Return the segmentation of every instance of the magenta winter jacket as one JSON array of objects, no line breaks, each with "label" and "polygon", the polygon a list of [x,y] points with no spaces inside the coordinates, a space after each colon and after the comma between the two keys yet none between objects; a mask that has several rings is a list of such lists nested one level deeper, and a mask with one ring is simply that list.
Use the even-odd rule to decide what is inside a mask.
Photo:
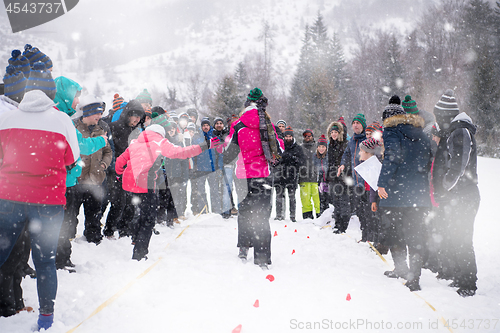
[{"label": "magenta winter jacket", "polygon": [[[247,178],[264,178],[270,176],[270,171],[268,163],[265,157],[260,138],[259,122],[258,111],[254,103],[244,110],[241,117],[231,125],[229,136],[232,140],[231,143],[237,143],[240,149],[235,171],[236,177],[240,179]],[[278,139],[281,149],[285,148],[282,140]]]}]

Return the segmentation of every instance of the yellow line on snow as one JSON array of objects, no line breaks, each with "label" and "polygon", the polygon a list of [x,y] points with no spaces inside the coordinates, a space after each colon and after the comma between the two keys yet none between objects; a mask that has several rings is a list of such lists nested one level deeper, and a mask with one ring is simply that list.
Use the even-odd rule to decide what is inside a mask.
[{"label": "yellow line on snow", "polygon": [[[161,255],[154,263],[138,276],[119,291],[103,303],[92,312],[89,316],[76,326],[68,331],[66,333],[72,333],[86,321],[94,316],[112,303],[121,296],[129,289],[139,280],[146,275],[155,267],[160,263],[163,258]],[[179,234],[176,238],[176,240],[179,238],[190,225],[187,225]],[[203,210],[196,216],[195,221],[199,218],[203,212],[207,208],[206,204]],[[166,250],[170,244],[169,242],[165,248]]]},{"label": "yellow line on snow", "polygon": [[[412,292],[412,294],[424,301],[427,306],[432,310],[435,312],[437,312],[436,308],[433,306],[421,296],[418,294],[414,292]],[[387,261],[379,252],[370,242],[367,242],[370,246],[376,253],[384,263],[390,266],[390,265]],[[449,326],[443,316],[438,317],[444,325],[444,327],[448,329],[449,332],[453,333],[453,331]],[[344,235],[352,239],[353,239],[351,236],[344,233],[343,235]]]}]

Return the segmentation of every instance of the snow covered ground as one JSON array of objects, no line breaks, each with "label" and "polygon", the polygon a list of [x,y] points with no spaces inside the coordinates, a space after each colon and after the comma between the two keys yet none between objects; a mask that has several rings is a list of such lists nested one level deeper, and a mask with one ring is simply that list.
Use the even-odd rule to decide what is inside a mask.
[{"label": "snow covered ground", "polygon": [[[439,281],[431,271],[424,270],[421,279],[422,291],[411,293],[403,284],[403,280],[387,279],[382,272],[393,267],[390,255],[384,256],[386,263],[365,244],[355,242],[360,238],[359,223],[353,218],[346,235],[333,235],[330,228],[322,228],[318,225],[324,221],[272,221],[272,265],[270,271],[263,271],[252,263],[252,252],[246,265],[238,259],[236,244],[237,234],[235,218],[225,220],[215,215],[192,217],[173,229],[161,226],[157,228],[161,234],[152,236],[149,259],[139,262],[131,260],[132,248],[129,238],[105,240],[98,246],[79,241],[74,241],[72,258],[77,267],[77,274],[58,271],[59,284],[54,325],[48,332],[210,332],[218,333],[345,332],[500,332],[500,263],[499,220],[496,208],[500,178],[500,160],[479,158],[479,172],[482,200],[475,226],[475,246],[478,268],[478,291],[475,297],[463,298],[447,285],[450,281]],[[0,318],[0,332],[29,332],[37,317],[37,312],[19,314],[9,318]],[[26,304],[37,308],[38,304],[34,279],[23,280]],[[80,222],[79,235],[84,226]],[[443,326],[447,320],[449,328]]]}]

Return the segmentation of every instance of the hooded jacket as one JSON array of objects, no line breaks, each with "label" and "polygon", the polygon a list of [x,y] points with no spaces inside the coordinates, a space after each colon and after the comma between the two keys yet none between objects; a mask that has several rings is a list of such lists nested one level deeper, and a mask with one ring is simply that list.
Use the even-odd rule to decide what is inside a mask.
[{"label": "hooded jacket", "polygon": [[[344,126],[342,123],[335,121],[328,126],[327,133],[329,141],[327,155],[328,153],[328,164],[327,181],[331,182],[340,183],[344,183],[343,179],[344,175],[337,177],[337,172],[338,168],[342,163],[342,157],[347,146],[347,134]],[[339,135],[337,140],[333,140],[330,134],[333,126],[337,126],[339,129]]]},{"label": "hooded jacket", "polygon": [[380,200],[380,207],[430,207],[429,173],[431,164],[431,149],[430,140],[427,135],[423,132],[424,122],[423,118],[417,115],[411,114],[406,114],[402,115],[395,115],[384,120],[384,129],[383,136],[385,152],[381,170],[377,186],[385,188],[389,198]]},{"label": "hooded jacket", "polygon": [[123,111],[120,117],[116,122],[112,122],[109,126],[111,131],[114,148],[115,158],[121,155],[127,148],[129,144],[129,137],[130,135],[138,125],[134,127],[129,127],[129,117],[135,114],[142,118],[144,112],[141,105],[131,101],[127,105]]},{"label": "hooded jacket", "polygon": [[433,184],[436,196],[435,197],[437,202],[448,201],[464,191],[470,191],[470,187],[477,187],[478,180],[477,171],[477,147],[475,138],[476,126],[472,123],[472,119],[464,112],[457,115],[450,124],[449,130],[445,132],[439,144],[434,163],[433,174]]},{"label": "hooded jacket", "polygon": [[[240,179],[251,178],[267,178],[270,174],[270,169],[263,150],[260,135],[258,110],[256,104],[252,102],[243,112],[240,118],[231,127],[229,135],[231,141],[227,147],[227,151],[224,155],[224,165],[228,164],[238,157],[235,171],[236,177]],[[279,143],[279,149],[284,150],[283,140],[278,140],[277,133],[275,138]],[[276,131],[273,125],[275,134]]]},{"label": "hooded jacket", "polygon": [[66,189],[66,167],[75,163],[80,154],[76,132],[70,117],[56,109],[53,101],[43,92],[39,90],[33,90],[26,93],[17,110],[4,113],[0,119],[0,199],[37,204],[62,205],[66,203],[65,193]]},{"label": "hooded jacket", "polygon": [[58,109],[71,116],[77,112],[72,106],[73,101],[78,91],[82,91],[82,87],[76,82],[66,77],[61,76],[54,79],[57,91],[54,100]]},{"label": "hooded jacket", "polygon": [[139,134],[138,140],[133,140],[128,148],[117,158],[115,166],[116,173],[123,176],[122,182],[124,190],[135,193],[147,193],[149,189],[154,189],[157,177],[157,172],[161,165],[161,160],[162,156],[170,158],[186,159],[200,154],[203,151],[199,145],[194,145],[187,147],[176,146],[166,139],[159,133],[147,129]]}]

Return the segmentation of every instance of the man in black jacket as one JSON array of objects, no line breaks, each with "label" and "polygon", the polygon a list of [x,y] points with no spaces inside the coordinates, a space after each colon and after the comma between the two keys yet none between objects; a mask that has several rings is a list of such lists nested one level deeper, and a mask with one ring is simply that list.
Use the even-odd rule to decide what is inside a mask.
[{"label": "man in black jacket", "polygon": [[480,195],[478,187],[477,166],[477,147],[475,139],[476,128],[471,119],[466,113],[460,113],[455,99],[453,90],[449,89],[441,97],[433,110],[440,130],[439,134],[440,138],[434,162],[432,179],[435,192],[434,199],[439,204],[438,211],[440,226],[439,232],[443,238],[438,255],[440,265],[438,278],[454,279],[450,286],[460,288],[456,291],[461,297],[474,296],[476,290],[477,270],[473,242],[474,221],[480,204]]},{"label": "man in black jacket", "polygon": [[[110,210],[107,216],[105,227],[103,231],[104,236],[109,237],[113,236],[114,231],[118,230],[121,236],[129,235],[122,215],[126,204],[126,194],[122,187],[121,181],[117,177],[115,171],[114,160],[112,164],[108,169],[107,180],[108,178],[108,193],[111,203]],[[131,100],[125,107],[118,121],[111,123],[109,127],[111,131],[112,148],[114,148],[114,159],[118,158],[127,148],[129,143],[129,136],[139,124],[140,120],[144,117],[145,113],[141,104],[135,100]]]},{"label": "man in black jacket", "polygon": [[284,220],[285,216],[284,202],[285,200],[285,191],[288,190],[290,215],[290,219],[292,222],[296,222],[296,200],[295,198],[298,181],[298,171],[304,156],[302,149],[296,142],[294,138],[293,130],[289,125],[284,132],[284,138],[285,150],[282,156],[279,173],[276,173],[275,185],[276,189],[276,220]]}]

